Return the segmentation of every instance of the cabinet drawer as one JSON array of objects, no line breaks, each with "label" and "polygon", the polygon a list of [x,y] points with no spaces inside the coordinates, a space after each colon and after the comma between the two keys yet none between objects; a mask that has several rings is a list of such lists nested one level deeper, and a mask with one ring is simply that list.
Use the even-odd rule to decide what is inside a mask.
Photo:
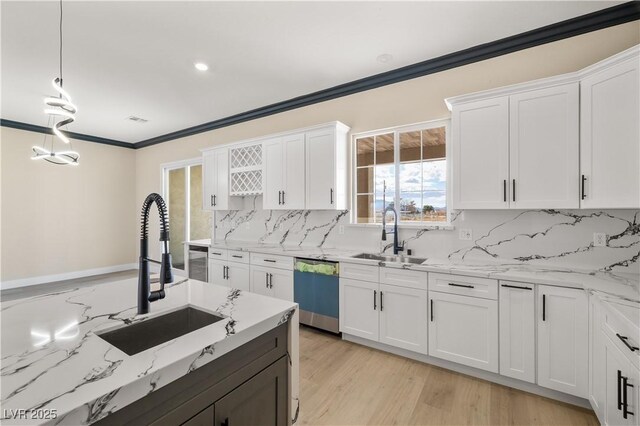
[{"label": "cabinet drawer", "polygon": [[637,326],[631,322],[627,316],[629,316],[637,321],[640,316],[640,307],[635,307],[614,303],[604,302],[602,313],[602,330],[618,348],[625,357],[633,364],[636,369],[640,369],[640,331]]},{"label": "cabinet drawer", "polygon": [[447,293],[464,295],[496,300],[498,295],[498,285],[497,280],[484,278],[472,277],[448,274],[436,273],[429,273],[429,290]]},{"label": "cabinet drawer", "polygon": [[340,263],[340,277],[364,281],[377,282],[379,281],[379,267],[377,266],[366,265],[350,263]]},{"label": "cabinet drawer", "polygon": [[250,260],[251,265],[266,266],[266,267],[284,269],[289,270],[293,270],[293,258],[288,256],[266,254],[260,253],[251,253]]},{"label": "cabinet drawer", "polygon": [[384,268],[380,268],[380,283],[385,284],[394,285],[418,289],[426,291],[428,282],[427,279],[427,272],[395,268]]},{"label": "cabinet drawer", "polygon": [[228,260],[231,262],[246,263],[247,265],[250,261],[250,253],[248,252],[236,250],[229,250],[228,253]]},{"label": "cabinet drawer", "polygon": [[228,250],[224,249],[220,249],[212,247],[210,247],[208,251],[208,257],[212,259],[227,260],[228,252]]}]

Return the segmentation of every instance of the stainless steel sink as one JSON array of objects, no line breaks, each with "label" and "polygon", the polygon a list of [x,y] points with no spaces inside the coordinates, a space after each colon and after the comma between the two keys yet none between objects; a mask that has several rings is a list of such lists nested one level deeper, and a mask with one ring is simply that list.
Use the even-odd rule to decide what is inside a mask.
[{"label": "stainless steel sink", "polygon": [[224,318],[192,307],[187,307],[137,323],[97,334],[101,338],[129,355],[133,355],[204,327],[219,321]]},{"label": "stainless steel sink", "polygon": [[427,260],[426,258],[422,258],[414,257],[399,255],[384,255],[368,253],[360,253],[360,254],[352,256],[354,258],[370,260],[374,260],[384,262],[406,263],[409,264],[421,264]]}]

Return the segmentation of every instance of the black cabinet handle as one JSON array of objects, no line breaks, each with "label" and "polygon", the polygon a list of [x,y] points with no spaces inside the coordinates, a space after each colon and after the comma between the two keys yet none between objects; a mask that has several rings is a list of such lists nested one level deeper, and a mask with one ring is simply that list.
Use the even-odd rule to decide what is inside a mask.
[{"label": "black cabinet handle", "polygon": [[285,192],[283,189],[282,194],[282,203],[284,206],[285,202]]},{"label": "black cabinet handle", "polygon": [[331,188],[330,191],[330,204],[333,204],[334,200],[333,202],[333,188]]},{"label": "black cabinet handle", "polygon": [[468,288],[472,288],[470,289],[476,288],[472,285],[467,285],[452,283],[448,283],[449,286],[459,287]]},{"label": "black cabinet handle", "polygon": [[217,205],[216,196],[217,195],[213,195],[213,205],[215,206]]},{"label": "black cabinet handle", "polygon": [[223,279],[226,279],[226,266],[223,266],[223,272],[222,270],[223,274]]},{"label": "black cabinet handle", "polygon": [[273,279],[273,275],[271,274],[269,274],[270,278],[269,276],[269,285],[271,289],[273,288],[272,279]]},{"label": "black cabinet handle", "polygon": [[212,195],[211,194],[210,201],[210,205],[213,206],[214,204],[214,198],[213,200],[214,196]]},{"label": "black cabinet handle", "polygon": [[276,263],[276,260],[270,259],[264,259],[265,262]]},{"label": "black cabinet handle", "polygon": [[581,198],[583,201],[586,197],[585,190],[585,186],[586,176],[583,174],[581,177]]},{"label": "black cabinet handle", "polygon": [[269,273],[265,273],[265,282],[266,288],[269,288]]},{"label": "black cabinet handle", "polygon": [[433,299],[430,299],[430,320],[432,323],[434,319],[433,306]]},{"label": "black cabinet handle", "polygon": [[373,301],[374,299],[373,308],[375,311],[377,308],[377,292],[378,291],[374,290],[374,294]]},{"label": "black cabinet handle", "polygon": [[623,386],[623,405],[622,403],[623,417],[625,419],[627,419],[627,415],[634,415],[634,413],[629,411],[628,410],[628,389],[629,387],[633,388],[633,385],[629,384],[628,381],[628,377],[622,376]]},{"label": "black cabinet handle", "polygon": [[632,345],[628,343],[628,337],[624,336],[619,335],[621,334],[616,333],[616,336],[624,343],[627,348],[633,352],[640,349],[640,348],[632,346]]},{"label": "black cabinet handle", "polygon": [[279,200],[278,204],[281,205],[282,203],[281,199],[282,195],[282,191],[278,191]]},{"label": "black cabinet handle", "polygon": [[507,202],[507,183],[506,179],[504,180],[503,181],[503,201],[506,202]]},{"label": "black cabinet handle", "polygon": [[226,279],[228,280],[230,278],[229,273],[229,268],[230,267],[226,266]]},{"label": "black cabinet handle", "polygon": [[533,289],[528,287],[522,286],[520,286],[505,284],[500,285],[503,287],[518,289],[529,290],[533,290]]},{"label": "black cabinet handle", "polygon": [[622,410],[622,400],[621,396],[622,390],[621,391],[622,385],[622,375],[620,370],[617,370],[617,402],[618,410]]},{"label": "black cabinet handle", "polygon": [[380,291],[380,311],[383,311],[383,293],[384,292]]},{"label": "black cabinet handle", "polygon": [[517,180],[513,179],[512,184],[513,187],[512,192],[512,198],[515,203],[516,199],[516,181]]},{"label": "black cabinet handle", "polygon": [[236,258],[240,258],[240,259],[244,257],[240,255],[232,255],[232,257]]},{"label": "black cabinet handle", "polygon": [[546,321],[546,295],[543,294],[542,297],[543,304],[542,309],[542,320],[545,321]]}]

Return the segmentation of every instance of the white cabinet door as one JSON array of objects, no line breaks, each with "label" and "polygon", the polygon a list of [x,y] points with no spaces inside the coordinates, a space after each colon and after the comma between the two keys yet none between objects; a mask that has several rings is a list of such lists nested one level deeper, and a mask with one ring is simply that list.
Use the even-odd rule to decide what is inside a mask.
[{"label": "white cabinet door", "polygon": [[585,290],[538,285],[538,312],[537,316],[538,348],[537,358],[538,366],[538,385],[553,389],[584,398],[588,398],[588,304]]},{"label": "white cabinet door", "polygon": [[640,207],[640,126],[638,118],[640,114],[640,66],[636,58],[613,66],[596,74],[584,78],[581,82],[581,121],[580,162],[584,183],[584,196],[581,202],[581,208],[632,208],[636,209]]},{"label": "white cabinet door", "polygon": [[340,297],[339,295],[340,315],[340,331],[344,333],[377,341],[379,336],[378,309],[378,282],[361,281],[352,279],[340,278],[339,283]]},{"label": "white cabinet door", "polygon": [[232,288],[240,289],[241,290],[250,291],[250,266],[246,264],[232,262],[228,262],[227,265],[227,284]]},{"label": "white cabinet door", "polygon": [[228,286],[228,283],[226,279],[226,267],[227,263],[224,261],[209,259],[208,264],[208,281],[213,284],[225,286]]},{"label": "white cabinet door", "polygon": [[282,139],[280,138],[274,138],[263,142],[263,155],[264,161],[263,184],[263,208],[267,210],[283,209],[282,202],[282,192],[284,185],[284,165],[283,161],[284,157]]},{"label": "white cabinet door", "polygon": [[213,198],[216,191],[217,184],[216,163],[216,157],[214,151],[208,151],[203,154],[203,210],[213,210],[214,198]]},{"label": "white cabinet door", "polygon": [[228,149],[220,149],[215,151],[214,157],[215,155],[216,174],[217,176],[214,197],[214,203],[213,210],[227,210],[230,208],[229,203],[229,174],[228,153]]},{"label": "white cabinet door", "polygon": [[533,208],[579,208],[579,87],[577,82],[513,95],[509,98],[510,116],[509,127],[510,181],[511,189],[510,208],[522,209]]},{"label": "white cabinet door", "polygon": [[606,360],[605,337],[601,329],[602,324],[600,303],[597,296],[589,295],[589,343],[590,347],[589,366],[589,399],[592,407],[601,423],[604,423],[606,399]]},{"label": "white cabinet door", "polygon": [[427,333],[428,329],[427,312],[427,291],[390,285],[380,284],[379,289],[380,296],[379,305],[379,341],[393,346],[410,350],[416,352],[427,354]]},{"label": "white cabinet door", "polygon": [[429,340],[429,355],[488,371],[498,373],[499,369],[498,360],[498,310],[497,301],[430,291],[429,296],[430,301]]},{"label": "white cabinet door", "polygon": [[606,375],[606,395],[605,424],[613,426],[624,425],[638,425],[640,414],[638,410],[638,388],[640,385],[640,374],[636,368],[630,363],[608,337],[603,337],[605,341]]},{"label": "white cabinet door", "polygon": [[336,202],[336,131],[333,126],[328,128],[306,132],[306,209],[336,209]]},{"label": "white cabinet door", "polygon": [[505,282],[501,281],[499,291],[499,306],[500,368],[500,374],[506,376],[526,381],[535,384],[535,285],[512,282]]},{"label": "white cabinet door", "polygon": [[267,296],[271,296],[272,292],[269,285],[269,272],[268,268],[266,268],[255,266],[250,266],[251,284],[251,291],[255,293]]},{"label": "white cabinet door", "polygon": [[284,155],[283,164],[284,164],[283,171],[284,175],[283,182],[282,207],[291,210],[299,210],[305,208],[305,133],[289,135],[282,138],[283,151]]},{"label": "white cabinet door", "polygon": [[293,302],[293,271],[277,269],[274,268],[269,271],[270,275],[269,279],[269,283],[271,291],[271,296],[277,298]]},{"label": "white cabinet door", "polygon": [[452,113],[452,147],[453,209],[503,209],[509,207],[509,101],[508,96],[454,106]]}]

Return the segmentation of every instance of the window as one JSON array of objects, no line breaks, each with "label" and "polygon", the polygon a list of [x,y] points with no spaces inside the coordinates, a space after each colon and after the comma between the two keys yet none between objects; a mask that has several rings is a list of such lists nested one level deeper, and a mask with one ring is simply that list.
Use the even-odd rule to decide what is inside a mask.
[{"label": "window", "polygon": [[384,209],[388,206],[399,206],[400,222],[407,224],[448,223],[447,204],[447,149],[448,121],[437,121],[354,136],[354,202],[354,224],[372,224],[381,223]]},{"label": "window", "polygon": [[203,210],[202,202],[202,169],[201,158],[187,161],[163,165],[163,197],[168,206],[169,216],[170,242],[170,251],[172,255],[172,265],[175,269],[184,270],[185,265],[183,241],[188,241],[211,238],[212,215],[207,211]]}]

